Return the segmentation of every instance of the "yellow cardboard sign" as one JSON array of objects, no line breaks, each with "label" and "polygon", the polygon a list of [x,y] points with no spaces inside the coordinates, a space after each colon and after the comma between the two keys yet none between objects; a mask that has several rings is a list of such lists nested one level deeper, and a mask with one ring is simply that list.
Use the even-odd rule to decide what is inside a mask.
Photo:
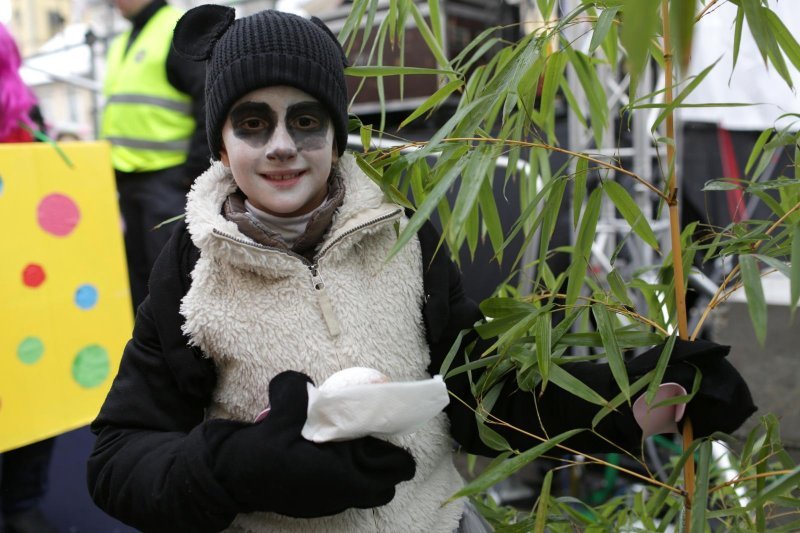
[{"label": "yellow cardboard sign", "polygon": [[0,144],[0,285],[0,452],[88,424],[97,414],[117,370],[122,350],[132,331],[132,313],[116,189],[107,142],[59,144],[73,164],[71,169],[52,146],[42,143]]}]

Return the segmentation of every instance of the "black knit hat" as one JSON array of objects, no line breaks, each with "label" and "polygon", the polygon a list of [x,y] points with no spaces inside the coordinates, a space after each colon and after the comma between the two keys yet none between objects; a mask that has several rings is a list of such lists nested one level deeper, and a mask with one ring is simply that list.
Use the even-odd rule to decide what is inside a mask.
[{"label": "black knit hat", "polygon": [[207,60],[205,99],[207,136],[212,157],[220,159],[221,132],[231,105],[245,94],[263,87],[282,85],[295,87],[313,96],[323,104],[331,115],[336,145],[340,156],[344,151],[347,141],[347,92],[344,75],[346,57],[337,39],[322,21],[313,16],[310,20],[296,15],[268,9],[237,20],[233,8],[217,5],[202,5],[189,10],[179,20],[174,30],[173,46],[180,55],[196,61]]}]

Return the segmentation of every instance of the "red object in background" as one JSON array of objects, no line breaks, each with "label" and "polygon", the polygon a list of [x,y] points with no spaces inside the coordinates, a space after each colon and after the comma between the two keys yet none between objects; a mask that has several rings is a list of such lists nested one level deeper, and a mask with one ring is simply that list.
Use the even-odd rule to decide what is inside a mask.
[{"label": "red object in background", "polygon": [[[729,131],[722,128],[718,128],[718,136],[722,166],[725,177],[736,179],[741,179],[741,173],[740,173],[732,140]],[[742,189],[727,190],[726,194],[729,213],[732,222],[741,222],[746,218],[744,197]]]},{"label": "red object in background", "polygon": [[34,138],[32,134],[27,130],[22,128],[17,128],[4,138],[0,139],[0,143],[18,143],[33,142]]}]

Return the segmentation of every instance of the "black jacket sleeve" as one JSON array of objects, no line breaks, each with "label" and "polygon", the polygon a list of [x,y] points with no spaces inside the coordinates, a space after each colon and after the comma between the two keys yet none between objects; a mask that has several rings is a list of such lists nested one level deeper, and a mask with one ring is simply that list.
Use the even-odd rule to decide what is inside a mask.
[{"label": "black jacket sleeve", "polygon": [[170,46],[167,58],[166,67],[168,80],[176,89],[189,95],[191,99],[191,112],[196,124],[195,130],[190,140],[188,155],[185,165],[187,180],[192,181],[209,167],[210,153],[207,140],[205,122],[205,79],[206,71],[204,62],[192,61],[182,57]]},{"label": "black jacket sleeve", "polygon": [[[461,331],[470,329],[484,317],[477,304],[466,296],[458,268],[441,249],[436,253],[440,235],[429,222],[418,233],[422,250],[426,303],[423,310],[431,356],[430,374],[438,374],[445,357]],[[571,429],[591,427],[591,421],[600,408],[550,383],[544,393],[535,395],[518,389],[514,373],[506,375],[502,391],[492,410],[493,415],[527,432],[541,436],[554,436]],[[477,404],[472,392],[468,373],[462,373],[446,380],[447,389],[451,394],[451,401],[446,409],[451,425],[451,434],[465,452],[493,456],[500,453],[485,444],[480,438],[474,410]],[[637,448],[642,434],[628,407],[624,406],[616,412],[605,417],[595,430],[610,441],[629,449]],[[564,365],[565,369],[593,388],[607,400],[619,393],[609,367],[591,362]],[[584,431],[563,443],[584,452],[619,451],[606,441],[589,431]],[[527,449],[541,442],[516,431],[492,425],[515,449]],[[470,353],[473,359],[491,345],[492,340],[481,340],[473,330],[461,342],[462,351],[473,342],[477,343]],[[463,353],[458,353],[453,367],[464,361]],[[476,380],[482,371],[472,372],[472,380]]]},{"label": "black jacket sleeve", "polygon": [[[552,437],[572,429],[587,429],[562,443],[582,453],[614,452],[622,449],[634,452],[641,448],[642,432],[628,404],[624,404],[607,416],[591,432],[592,420],[601,408],[551,383],[544,389],[530,393],[518,388],[515,372],[511,371],[503,379],[501,392],[491,412],[496,417],[528,433],[542,437]],[[700,370],[703,377],[699,391],[687,408],[688,415],[692,417],[696,436],[705,436],[717,431],[731,432],[756,410],[742,376],[724,359],[729,348],[708,342],[676,341],[664,381],[676,381],[691,391],[696,369]],[[458,267],[441,250],[436,253],[440,236],[429,223],[418,232],[422,249],[426,303],[423,310],[431,356],[430,374],[439,373],[443,361],[461,330],[470,330],[461,343],[462,353],[457,354],[453,368],[464,362],[463,347],[476,343],[469,356],[474,360],[490,346],[494,339],[480,339],[472,328],[483,316],[477,304],[465,296]],[[472,392],[469,374],[465,372],[446,379],[447,391],[464,402],[452,398],[446,410],[450,420],[452,437],[469,453],[493,456],[499,453],[485,444],[479,436],[475,413],[476,401]],[[608,365],[590,361],[565,364],[561,367],[609,401],[620,392]],[[625,364],[632,381],[655,368],[660,352],[659,346]],[[512,448],[524,450],[541,442],[513,429],[492,425],[493,429],[504,437]],[[483,370],[472,371],[472,380],[476,382]]]},{"label": "black jacket sleeve", "polygon": [[187,345],[175,322],[179,320],[178,305],[187,287],[194,249],[184,229],[179,227],[157,261],[151,279],[152,293],[138,309],[132,338],[125,348],[119,371],[101,410],[90,429],[98,436],[87,466],[89,491],[97,505],[111,515],[143,531],[219,531],[230,523],[238,511],[234,501],[213,475],[209,457],[217,451],[209,448],[210,437],[204,421],[204,409],[214,385],[215,375],[211,363]]}]

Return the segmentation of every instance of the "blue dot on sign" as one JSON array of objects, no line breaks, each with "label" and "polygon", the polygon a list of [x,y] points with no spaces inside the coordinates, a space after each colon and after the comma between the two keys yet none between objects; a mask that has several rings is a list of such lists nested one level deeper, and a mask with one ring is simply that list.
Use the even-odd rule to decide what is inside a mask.
[{"label": "blue dot on sign", "polygon": [[77,289],[75,295],[75,302],[78,307],[85,310],[91,309],[96,305],[98,298],[98,291],[92,284],[84,284]]},{"label": "blue dot on sign", "polygon": [[1,175],[0,178],[0,197],[3,193],[3,180]]}]

